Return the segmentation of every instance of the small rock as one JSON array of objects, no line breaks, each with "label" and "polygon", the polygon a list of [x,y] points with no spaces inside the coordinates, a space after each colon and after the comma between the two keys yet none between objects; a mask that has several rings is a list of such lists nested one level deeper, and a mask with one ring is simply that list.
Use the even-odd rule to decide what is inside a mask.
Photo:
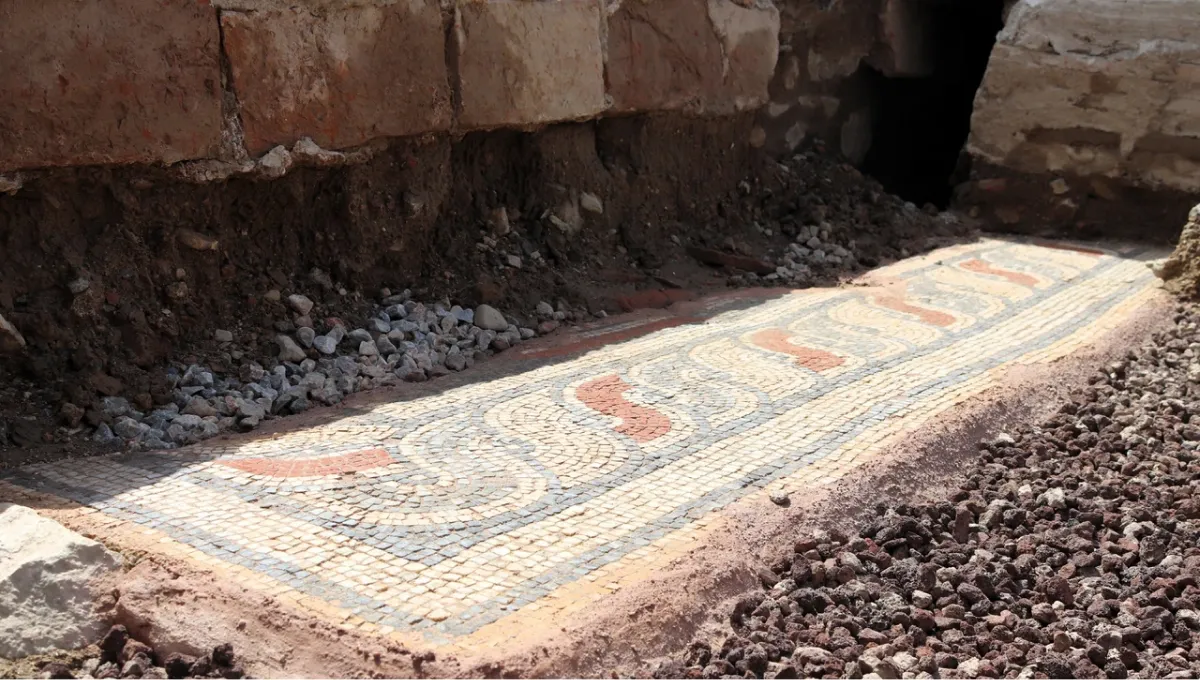
[{"label": "small rock", "polygon": [[924,609],[928,609],[934,602],[932,595],[920,590],[914,590],[912,594],[911,600],[914,606]]},{"label": "small rock", "polygon": [[[106,423],[100,423],[93,434],[92,439],[94,442],[104,444],[109,443],[117,439],[110,426]],[[0,443],[4,443],[1,439]]]},{"label": "small rock", "polygon": [[290,307],[300,315],[305,316],[313,309],[314,305],[313,301],[304,295],[296,294],[288,295],[287,302]]},{"label": "small rock", "polygon": [[189,229],[183,228],[176,231],[176,239],[183,245],[191,249],[201,251],[209,251],[216,250],[220,247],[218,240]]},{"label": "small rock", "polygon": [[216,330],[214,333],[214,338],[217,342],[224,343],[228,343],[233,341],[233,335],[231,331],[225,330]]},{"label": "small rock", "polygon": [[167,297],[174,300],[180,300],[188,296],[188,287],[185,281],[176,281],[166,286],[164,290]]},{"label": "small rock", "polygon": [[602,200],[597,196],[589,192],[581,192],[580,197],[580,207],[585,211],[597,214],[603,214],[604,210]]},{"label": "small rock", "polygon": [[26,341],[18,330],[0,313],[0,352],[5,353],[15,353],[23,350],[26,346]]},{"label": "small rock", "polygon": [[996,436],[992,443],[995,447],[1007,447],[1014,446],[1016,443],[1015,439],[1010,435],[1006,433],[1001,433]]},{"label": "small rock", "polygon": [[501,206],[492,210],[489,219],[492,229],[496,236],[504,236],[511,232],[511,225],[506,207]]},{"label": "small rock", "polygon": [[312,344],[318,351],[325,355],[331,355],[335,353],[337,349],[338,341],[329,335],[322,335],[314,338]]},{"label": "small rock", "polygon": [[1062,488],[1051,488],[1044,492],[1038,497],[1037,502],[1040,505],[1045,505],[1055,509],[1065,509],[1067,506],[1065,493]]},{"label": "small rock", "polygon": [[475,325],[486,330],[497,331],[497,332],[505,330],[508,326],[508,322],[500,312],[486,303],[475,308],[474,313],[474,319]]},{"label": "small rock", "polygon": [[123,439],[132,440],[137,438],[150,429],[148,426],[133,419],[127,416],[122,416],[116,420],[113,426],[113,431]]},{"label": "small rock", "polygon": [[379,352],[376,343],[370,340],[364,340],[359,343],[358,352],[361,356],[378,356]]},{"label": "small rock", "polygon": [[282,334],[276,336],[276,341],[279,347],[279,357],[280,361],[298,363],[304,360],[307,356],[304,351],[291,337]]},{"label": "small rock", "polygon": [[299,327],[296,332],[296,338],[302,346],[306,348],[313,347],[316,336],[316,332],[310,327]]},{"label": "small rock", "polygon": [[779,490],[773,491],[768,495],[771,502],[779,506],[788,506],[790,503],[790,499],[789,495],[786,491]]},{"label": "small rock", "polygon": [[458,352],[454,352],[447,355],[445,361],[446,368],[456,372],[464,369],[466,365],[466,357]]},{"label": "small rock", "polygon": [[79,426],[83,418],[85,413],[84,409],[69,402],[64,402],[60,408],[60,418],[65,425],[70,428],[74,428]]},{"label": "small rock", "polygon": [[43,677],[53,680],[57,679],[62,680],[74,679],[76,677],[72,672],[69,666],[61,662],[51,662],[42,667],[42,673]]}]

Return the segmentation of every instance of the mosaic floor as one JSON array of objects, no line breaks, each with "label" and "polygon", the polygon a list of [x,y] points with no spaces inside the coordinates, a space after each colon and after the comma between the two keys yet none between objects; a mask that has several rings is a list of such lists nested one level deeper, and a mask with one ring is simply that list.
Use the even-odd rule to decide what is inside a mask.
[{"label": "mosaic floor", "polygon": [[572,344],[506,353],[507,375],[418,398],[379,404],[316,427],[177,450],[30,466],[7,476],[8,482],[83,504],[117,522],[158,538],[163,549],[231,572],[241,581],[353,626],[441,644],[528,617],[554,616],[580,608],[687,550],[729,503],[753,502],[782,487],[795,496],[844,476],[935,415],[989,387],[1011,365],[1046,363],[1071,353],[1118,325],[1156,293],[1141,251],[1112,252],[1004,241],[984,241],[933,252],[871,273],[869,285],[754,296],[726,296],[693,305],[687,315],[661,314],[570,336]]}]

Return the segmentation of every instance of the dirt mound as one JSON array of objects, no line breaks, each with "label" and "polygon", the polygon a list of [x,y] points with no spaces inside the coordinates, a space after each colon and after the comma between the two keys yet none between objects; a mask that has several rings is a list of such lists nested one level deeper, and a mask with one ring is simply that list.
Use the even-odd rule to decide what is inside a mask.
[{"label": "dirt mound", "polygon": [[733,634],[714,646],[698,639],[682,657],[659,668],[658,677],[939,677],[946,678],[1195,677],[1200,671],[1200,489],[1199,366],[1191,348],[1200,340],[1200,309],[1191,306],[1176,313],[1176,327],[1100,371],[1088,387],[1046,422],[1019,427],[981,445],[981,455],[961,486],[939,502],[876,506],[875,517],[854,536],[820,531],[797,540],[786,558],[760,574],[764,590],[743,596],[729,615]]},{"label": "dirt mound", "polygon": [[1190,210],[1187,223],[1184,227],[1175,250],[1155,273],[1164,280],[1167,288],[1177,294],[1191,298],[1200,297],[1200,204]]},{"label": "dirt mound", "polygon": [[[930,239],[960,233],[965,229],[905,205],[850,167],[812,153],[779,164],[746,148],[750,119],[711,121],[666,117],[634,117],[551,127],[535,133],[502,131],[425,142],[397,141],[360,166],[298,169],[276,181],[231,180],[216,184],[187,184],[168,171],[142,167],[58,170],[32,177],[17,195],[0,197],[0,313],[25,342],[0,353],[0,467],[98,449],[81,435],[80,414],[94,409],[103,397],[123,397],[144,413],[172,401],[170,370],[202,363],[217,374],[234,374],[248,360],[268,365],[279,355],[277,323],[292,320],[285,301],[293,293],[304,294],[351,329],[365,322],[377,304],[375,291],[385,286],[471,308],[480,302],[531,313],[540,301],[614,312],[630,293],[674,287],[697,289],[728,285],[734,270],[715,270],[694,260],[685,249],[698,246],[762,260],[769,267],[788,266],[789,277],[771,273],[753,280],[805,285],[924,249]],[[856,257],[796,269],[783,260],[804,228]]]}]

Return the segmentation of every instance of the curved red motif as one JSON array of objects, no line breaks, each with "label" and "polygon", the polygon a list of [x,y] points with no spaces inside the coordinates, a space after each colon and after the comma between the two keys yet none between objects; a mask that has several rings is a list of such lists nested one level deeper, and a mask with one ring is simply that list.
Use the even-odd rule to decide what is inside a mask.
[{"label": "curved red motif", "polygon": [[1038,283],[1037,279],[1030,275],[997,267],[991,264],[978,259],[973,259],[961,263],[960,267],[965,270],[976,273],[1001,277],[1006,279],[1013,283],[1018,285],[1033,288]]},{"label": "curved red motif", "polygon": [[577,397],[590,408],[609,416],[620,418],[622,422],[615,429],[639,442],[647,442],[667,434],[671,429],[671,421],[659,411],[630,402],[622,395],[632,387],[626,383],[617,375],[610,375],[583,383],[576,390]]},{"label": "curved red motif", "polygon": [[841,357],[826,351],[791,343],[789,334],[780,329],[775,328],[758,331],[751,337],[751,341],[757,346],[770,351],[787,354],[796,358],[796,363],[801,366],[817,372],[835,368],[843,364],[845,360]]},{"label": "curved red motif", "polygon": [[948,327],[954,323],[955,317],[946,313],[917,306],[909,303],[900,296],[888,294],[875,296],[875,302],[881,306],[891,310],[915,316],[925,323],[942,327]]},{"label": "curved red motif", "polygon": [[384,466],[393,462],[390,456],[384,449],[377,448],[328,457],[297,460],[256,458],[218,461],[218,464],[252,474],[284,478],[311,477],[355,472]]}]

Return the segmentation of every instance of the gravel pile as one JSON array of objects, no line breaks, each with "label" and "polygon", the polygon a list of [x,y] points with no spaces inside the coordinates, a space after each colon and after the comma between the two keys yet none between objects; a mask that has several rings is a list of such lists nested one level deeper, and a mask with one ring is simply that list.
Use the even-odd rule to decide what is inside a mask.
[{"label": "gravel pile", "polygon": [[876,517],[855,536],[818,532],[797,541],[789,558],[760,574],[765,588],[738,601],[730,617],[733,634],[717,646],[695,641],[684,658],[660,666],[656,676],[713,677],[989,678],[1196,677],[1200,674],[1200,344],[1196,307],[1179,308],[1174,328],[1094,376],[1090,386],[1043,424],[1022,427],[982,444],[979,459],[960,488],[938,503],[876,507]]},{"label": "gravel pile", "polygon": [[131,637],[125,626],[117,625],[112,627],[96,647],[89,647],[90,653],[72,654],[70,660],[52,660],[41,665],[37,672],[38,677],[63,679],[112,678],[220,678],[235,679],[247,677],[230,644],[218,645],[209,653],[197,658],[179,654],[171,654],[161,657],[149,646]]},{"label": "gravel pile", "polygon": [[[862,174],[852,166],[811,150],[783,160],[766,170],[770,177],[756,193],[748,184],[742,187],[748,202],[754,203],[754,220],[760,232],[768,236],[777,231],[791,239],[785,250],[772,259],[776,271],[763,274],[747,273],[731,277],[732,285],[777,285],[800,286],[818,283],[841,271],[875,267],[887,261],[926,251],[970,233],[971,227],[955,212],[940,212],[932,205],[921,208],[885,191],[877,181]],[[725,243],[726,248],[736,250],[737,243]]]},{"label": "gravel pile", "polygon": [[[242,360],[235,371],[220,372],[199,364],[169,368],[170,402],[158,405],[134,403],[122,396],[105,396],[88,412],[69,403],[63,406],[63,419],[75,427],[85,420],[95,428],[91,436],[98,443],[123,443],[135,449],[168,449],[191,444],[230,430],[249,431],[271,418],[304,412],[316,406],[337,404],[352,393],[402,382],[418,382],[464,370],[480,360],[537,336],[555,331],[562,323],[585,319],[586,313],[539,302],[529,326],[487,304],[470,309],[442,302],[428,304],[412,300],[410,290],[395,295],[384,289],[378,307],[363,327],[350,329],[339,318],[314,318],[315,303],[300,293],[283,298],[294,316],[276,323],[278,356],[265,364],[249,358],[251,352],[238,347],[232,332],[218,329],[214,338],[226,348],[231,363]],[[279,291],[271,291],[267,297],[280,298]]]}]

